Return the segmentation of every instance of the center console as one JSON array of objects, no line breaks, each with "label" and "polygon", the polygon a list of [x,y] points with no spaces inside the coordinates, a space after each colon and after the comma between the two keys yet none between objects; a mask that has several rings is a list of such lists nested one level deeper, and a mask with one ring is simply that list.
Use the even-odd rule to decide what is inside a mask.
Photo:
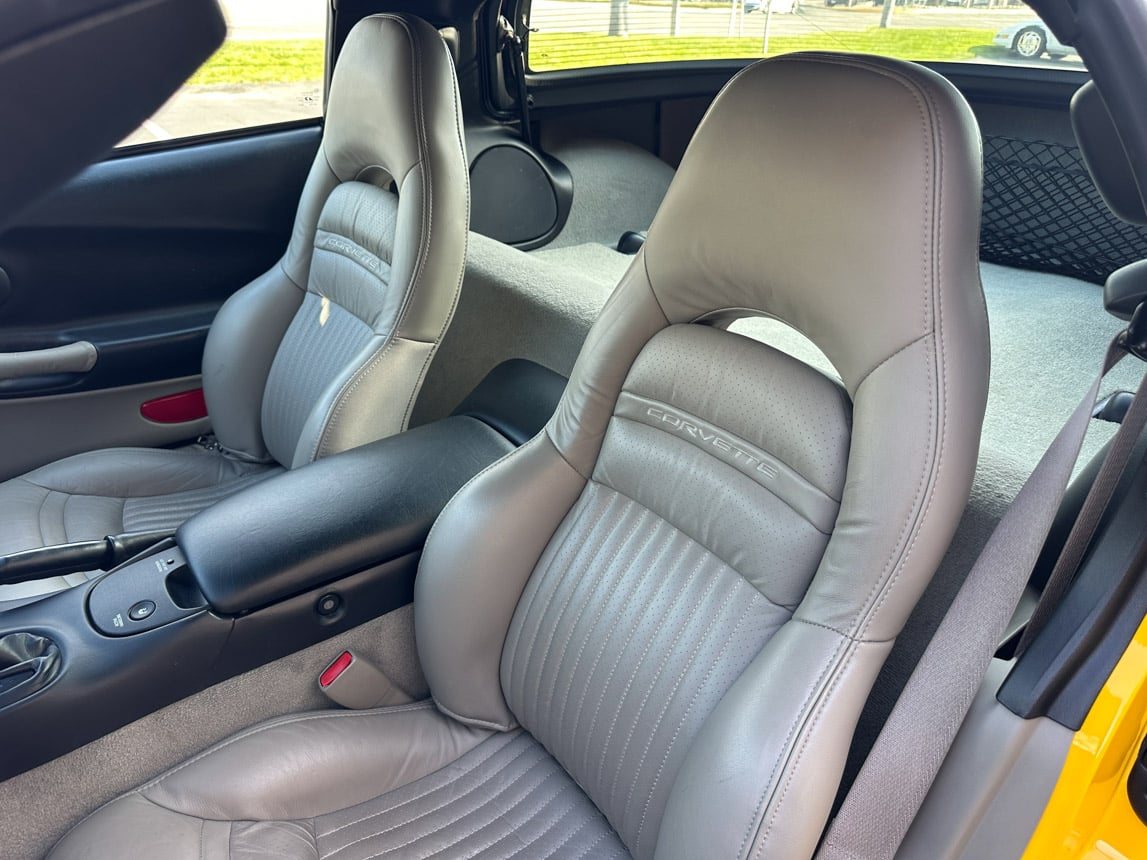
[{"label": "center console", "polygon": [[504,380],[518,392],[543,391],[546,402],[522,410],[521,398],[510,398],[508,411],[492,406],[501,399],[480,387],[457,415],[274,476],[246,488],[186,521],[173,536],[93,581],[0,614],[0,737],[4,738],[0,781],[61,755],[155,710],[238,674],[294,652],[411,602],[420,549],[440,511],[461,485],[541,427],[537,417],[548,415],[561,384],[539,367],[527,373],[548,378],[546,385],[521,388],[522,379]]}]

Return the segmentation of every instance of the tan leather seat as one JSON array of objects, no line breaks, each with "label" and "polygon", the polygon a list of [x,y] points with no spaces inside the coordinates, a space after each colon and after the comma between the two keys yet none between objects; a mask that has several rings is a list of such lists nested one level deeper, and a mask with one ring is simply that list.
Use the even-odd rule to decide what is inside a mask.
[{"label": "tan leather seat", "polygon": [[[434,701],[401,708],[296,715],[247,730],[113,802],[74,829],[52,854],[56,859],[150,854],[183,857],[480,857],[801,858],[811,855],[826,820],[858,713],[894,639],[941,557],[965,504],[976,459],[989,370],[986,317],[978,279],[979,139],[971,113],[953,87],[928,70],[897,61],[830,54],[797,54],[760,62],[735,77],[703,120],[641,251],[594,326],[557,412],[543,433],[471,482],[448,505],[428,540],[416,584],[417,646]],[[727,320],[753,314],[772,315],[805,333],[832,361],[843,383],[766,346],[720,328]]]},{"label": "tan leather seat", "polygon": [[[404,430],[429,363],[454,310],[464,265],[469,213],[468,178],[456,78],[447,47],[436,30],[422,20],[382,14],[359,22],[345,42],[332,79],[321,146],[304,188],[289,246],[279,264],[234,295],[218,314],[209,335],[203,363],[203,382],[217,446],[176,449],[108,449],[73,456],[0,484],[0,554],[119,533],[173,528],[192,514],[254,480]],[[86,581],[85,573],[0,588],[0,604]]]}]

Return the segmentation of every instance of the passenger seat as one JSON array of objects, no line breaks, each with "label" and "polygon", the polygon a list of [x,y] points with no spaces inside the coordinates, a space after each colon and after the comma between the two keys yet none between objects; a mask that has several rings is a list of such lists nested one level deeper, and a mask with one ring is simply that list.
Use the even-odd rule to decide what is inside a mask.
[{"label": "passenger seat", "polygon": [[[66,458],[0,484],[0,554],[125,532],[173,529],[197,511],[257,480],[406,429],[416,395],[455,306],[463,272],[468,229],[469,191],[457,82],[449,50],[438,32],[424,21],[399,15],[377,15],[361,21],[347,37],[333,76],[320,148],[304,187],[289,245],[279,264],[233,295],[218,313],[209,334],[203,362],[203,385],[214,432],[212,443],[173,450],[134,448],[98,450]],[[41,595],[86,581],[87,573],[0,587],[0,605]]]}]

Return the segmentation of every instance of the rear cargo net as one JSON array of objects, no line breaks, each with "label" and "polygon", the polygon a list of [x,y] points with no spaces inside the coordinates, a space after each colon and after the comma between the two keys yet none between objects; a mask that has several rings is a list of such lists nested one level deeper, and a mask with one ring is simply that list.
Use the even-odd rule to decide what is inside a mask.
[{"label": "rear cargo net", "polygon": [[984,201],[980,251],[982,260],[1010,266],[1062,274],[1102,284],[1113,270],[1147,257],[1147,229],[1123,223],[1107,208],[1087,171],[1078,147],[989,135],[984,138]]}]

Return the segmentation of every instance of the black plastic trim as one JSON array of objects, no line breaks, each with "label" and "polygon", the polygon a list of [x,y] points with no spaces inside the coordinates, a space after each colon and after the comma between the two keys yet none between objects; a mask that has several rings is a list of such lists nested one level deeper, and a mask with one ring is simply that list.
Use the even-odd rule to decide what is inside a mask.
[{"label": "black plastic trim", "polygon": [[[470,158],[472,185],[471,229],[523,250],[529,250],[548,244],[565,226],[571,209],[574,192],[573,178],[568,169],[562,162],[528,144],[502,125],[467,129],[467,146]],[[482,183],[474,181],[474,170],[483,155],[499,148],[507,148],[520,152],[537,166],[548,183],[555,210],[553,219],[544,229],[516,238],[506,233],[507,228],[512,231],[513,213],[506,221],[505,210],[515,211],[515,194],[523,193],[521,172],[510,173],[502,177],[482,177]],[[486,183],[492,183],[492,187],[484,187]]]},{"label": "black plastic trim", "polygon": [[476,388],[462,401],[452,414],[472,416],[488,424],[516,445],[521,445],[540,432],[556,409],[568,381],[564,376],[526,359],[511,359],[494,367]]},{"label": "black plastic trim", "polygon": [[[532,73],[526,76],[534,112],[543,114],[548,109],[583,106],[589,103],[603,104],[684,98],[716,94],[732,77],[755,59],[687,61],[637,64],[598,68]],[[971,101],[987,101],[1010,105],[1067,108],[1072,94],[1090,78],[1086,72],[1035,67],[943,62],[921,62],[927,67],[946,77]]]},{"label": "black plastic trim", "polygon": [[[1147,511],[1147,431],[1137,441],[1131,462],[1139,465],[1126,471],[1098,528],[1097,535],[1070,588],[1046,624],[1016,663],[996,697],[1005,707],[1026,719],[1044,716],[1078,731],[1098,694],[1147,613],[1147,533],[1143,529]],[[1040,566],[1045,569],[1054,553],[1047,553]],[[1074,507],[1082,496],[1074,491],[1070,504]],[[1095,462],[1091,463],[1083,480],[1094,474]]]},{"label": "black plastic trim", "polygon": [[[48,638],[60,648],[63,667],[59,675],[31,696],[0,710],[0,735],[4,740],[4,753],[0,758],[0,782],[60,756],[163,707],[234,676],[300,650],[411,602],[419,552],[412,553],[306,592],[261,611],[234,620],[203,612],[138,635],[113,638],[99,633],[83,621],[87,587],[72,588],[35,603],[7,611],[0,618],[0,635],[23,630]],[[332,616],[322,616],[315,610],[319,597],[333,590],[341,597],[340,611]]]},{"label": "black plastic trim", "polygon": [[474,474],[512,449],[492,428],[471,417],[452,417],[318,461],[258,483],[224,499],[182,524],[175,537],[203,594],[214,611],[230,616],[249,612],[374,564],[420,549],[438,513],[454,493]]},{"label": "black plastic trim", "polygon": [[226,129],[213,132],[175,137],[169,140],[151,141],[117,146],[100,160],[105,162],[158,152],[176,151],[184,148],[251,138],[311,128],[321,129],[324,123],[324,116],[319,112],[312,117]]}]

